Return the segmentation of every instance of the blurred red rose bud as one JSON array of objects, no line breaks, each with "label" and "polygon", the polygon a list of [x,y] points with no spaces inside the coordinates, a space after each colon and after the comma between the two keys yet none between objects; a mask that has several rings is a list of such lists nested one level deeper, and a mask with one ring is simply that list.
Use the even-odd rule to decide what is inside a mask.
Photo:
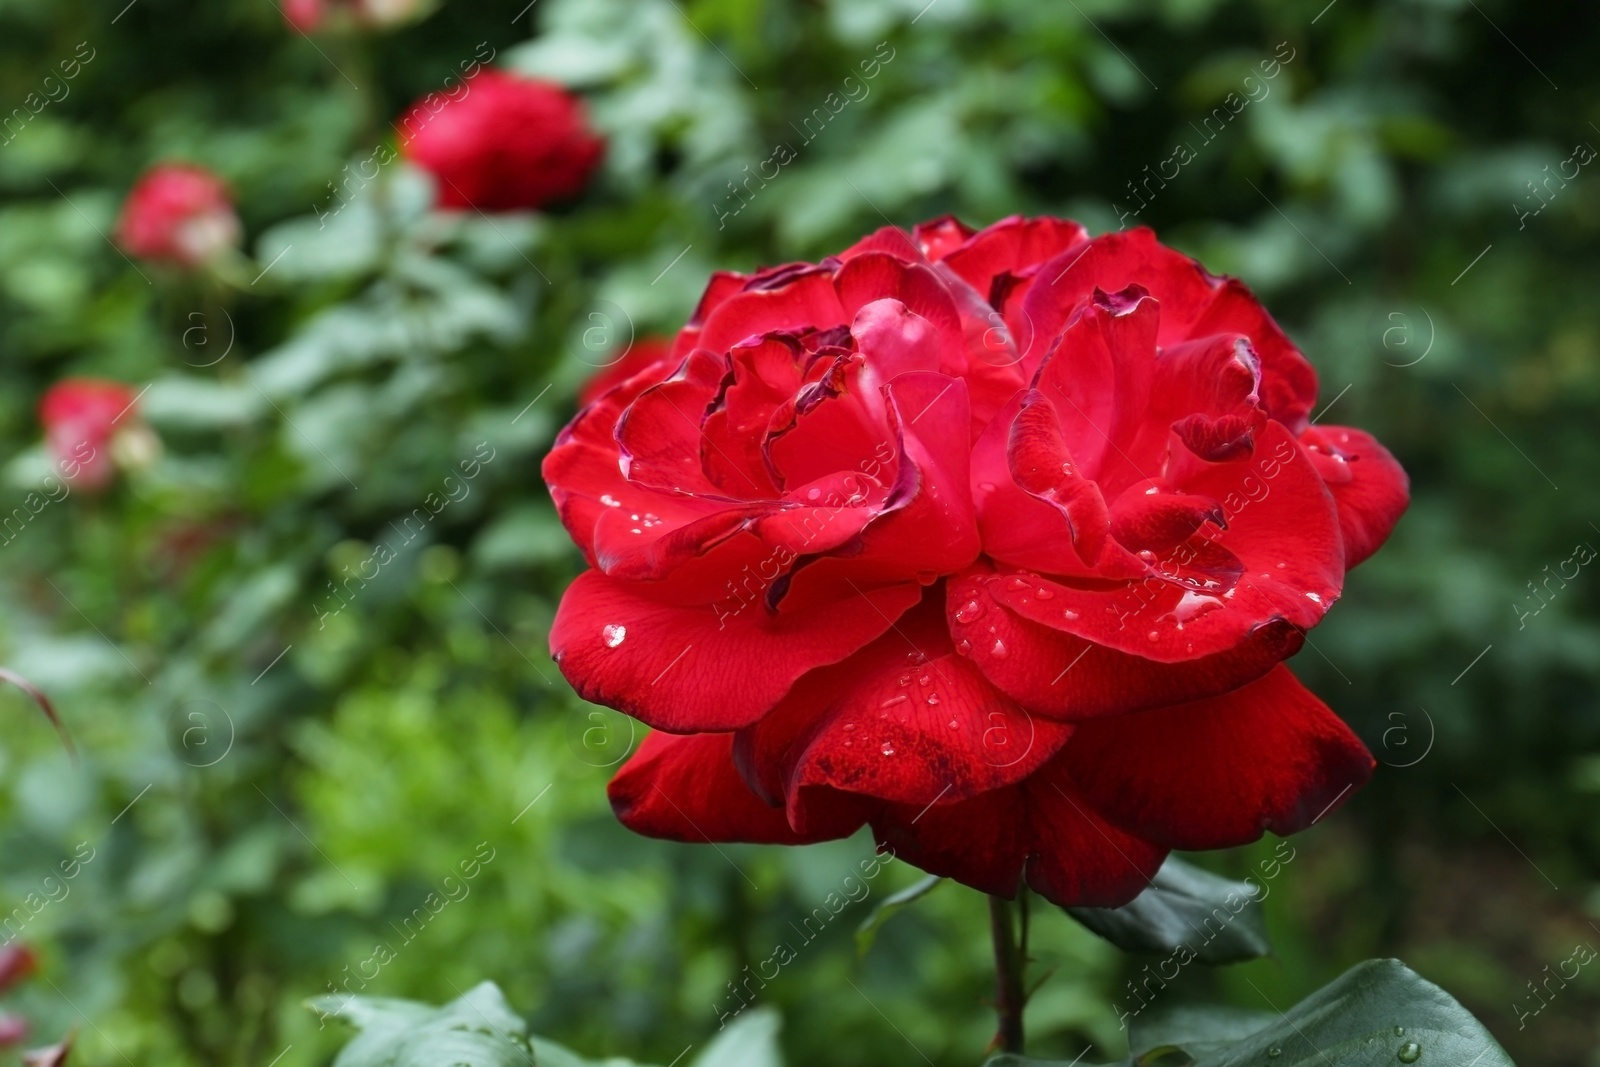
[{"label": "blurred red rose bud", "polygon": [[94,492],[108,486],[114,473],[114,465],[139,468],[151,462],[160,443],[134,412],[137,395],[132,389],[120,383],[93,379],[67,379],[56,384],[44,395],[39,406],[39,418],[45,430],[47,443],[62,475],[77,487]]},{"label": "blurred red rose bud", "polygon": [[239,244],[242,229],[223,181],[206,169],[187,164],[161,164],[147,171],[129,193],[118,223],[118,243],[130,254],[187,268],[200,266]]},{"label": "blurred red rose bud", "polygon": [[286,21],[295,29],[303,33],[314,32],[322,23],[327,13],[325,0],[285,0],[281,9]]},{"label": "blurred red rose bud", "polygon": [[8,1047],[22,1042],[27,1036],[29,1032],[29,1026],[26,1020],[18,1015],[0,1014],[0,1048]]},{"label": "blurred red rose bud", "polygon": [[414,163],[433,174],[439,184],[437,203],[440,208],[503,211],[539,208],[581,192],[604,151],[604,141],[589,128],[580,100],[556,84],[492,70],[481,70],[450,93],[436,93],[422,99],[400,120],[399,129],[403,152]]},{"label": "blurred red rose bud", "polygon": [[[33,974],[37,969],[37,959],[32,949],[25,945],[9,945],[0,948],[0,993],[4,992],[17,983]],[[1,1024],[9,1020],[0,1020]]]}]

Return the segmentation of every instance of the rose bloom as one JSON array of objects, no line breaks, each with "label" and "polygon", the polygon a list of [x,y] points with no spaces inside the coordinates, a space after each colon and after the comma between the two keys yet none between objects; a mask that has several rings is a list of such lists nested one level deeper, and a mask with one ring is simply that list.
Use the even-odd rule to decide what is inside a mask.
[{"label": "rose bloom", "polygon": [[440,208],[497,211],[535,209],[579,194],[604,152],[604,142],[589,129],[580,100],[558,85],[486,68],[461,82],[459,95],[435,93],[418,102],[400,121],[402,152],[414,163],[431,173],[438,182],[437,203]]},{"label": "rose bloom", "polygon": [[320,26],[327,14],[326,0],[283,0],[281,10],[287,23],[295,29],[303,33],[315,32]]},{"label": "rose bloom", "polygon": [[1241,282],[1212,275],[1141,229],[1094,238],[1070,221],[1009,218],[976,233],[948,217],[904,233],[887,229],[822,262],[715,276],[668,356],[594,398],[562,432],[543,469],[564,524],[590,564],[564,595],[551,631],[551,652],[582,698],[622,710],[655,728],[609,786],[617,816],[638,833],[684,841],[815,842],[871,827],[881,847],[926,870],[1008,898],[1024,882],[1059,905],[1119,906],[1139,893],[1171,849],[1217,849],[1306,828],[1368,778],[1374,762],[1358,738],[1282,665],[1339,596],[1346,571],[1378,548],[1407,504],[1407,477],[1388,452],[1361,430],[1308,424],[1317,390],[1313,369]]},{"label": "rose bloom", "polygon": [[118,242],[129,254],[186,268],[199,267],[240,243],[241,227],[225,185],[217,176],[202,167],[185,164],[162,164],[148,170],[130,191],[117,224]]},{"label": "rose bloom", "polygon": [[137,467],[150,459],[152,450],[159,447],[150,430],[139,420],[135,408],[137,392],[121,383],[89,378],[73,378],[56,383],[41,399],[38,411],[48,447],[61,474],[76,487],[94,492],[105,488],[114,477],[116,463]]}]

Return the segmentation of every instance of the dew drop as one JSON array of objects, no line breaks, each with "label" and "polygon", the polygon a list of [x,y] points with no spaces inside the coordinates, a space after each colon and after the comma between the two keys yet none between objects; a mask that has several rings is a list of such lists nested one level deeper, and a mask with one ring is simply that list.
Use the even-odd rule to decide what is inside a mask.
[{"label": "dew drop", "polygon": [[1148,640],[1153,643],[1158,642],[1160,638],[1160,633],[1156,630],[1150,630],[1147,635]]},{"label": "dew drop", "polygon": [[1405,1032],[1405,1026],[1395,1026],[1393,1031],[1395,1036],[1404,1036]]},{"label": "dew drop", "polygon": [[910,674],[903,674],[898,678],[898,683],[901,687],[905,687],[909,686],[911,678]]},{"label": "dew drop", "polygon": [[939,699],[936,693],[932,693],[927,696],[926,701],[927,705],[931,706],[935,706],[939,703]]},{"label": "dew drop", "polygon": [[976,599],[966,601],[956,612],[955,617],[956,621],[963,624],[971,623],[982,615],[984,608]]},{"label": "dew drop", "polygon": [[953,719],[949,721],[948,726],[951,729],[959,729],[959,723],[957,719]]},{"label": "dew drop", "polygon": [[1147,549],[1137,552],[1138,558],[1147,562],[1155,560],[1155,553],[1151,550]]},{"label": "dew drop", "polygon": [[963,638],[956,644],[957,652],[962,655],[967,655],[971,652],[972,646],[970,641]]},{"label": "dew drop", "polygon": [[906,701],[909,698],[904,694],[896,694],[882,701],[880,705],[881,708],[888,708]]},{"label": "dew drop", "polygon": [[1274,1046],[1268,1049],[1267,1054],[1269,1058],[1277,1058],[1281,1056],[1282,1052],[1281,1047]]},{"label": "dew drop", "polygon": [[1011,591],[1020,591],[1028,589],[1029,585],[1026,581],[1019,577],[1012,577],[1007,584],[1007,589]]},{"label": "dew drop", "polygon": [[881,751],[884,756],[891,756],[895,754],[895,749],[893,743],[889,741],[882,742]]},{"label": "dew drop", "polygon": [[1173,617],[1181,624],[1204,615],[1223,606],[1222,600],[1216,597],[1189,591],[1185,591],[1173,609]]},{"label": "dew drop", "polygon": [[636,522],[641,521],[640,515],[636,513],[630,514],[630,519]]},{"label": "dew drop", "polygon": [[856,729],[856,724],[852,722],[848,722],[843,725],[843,730],[846,732],[852,732]]},{"label": "dew drop", "polygon": [[1281,561],[1276,564],[1276,569],[1286,569],[1287,566],[1286,562],[1281,562]]},{"label": "dew drop", "polygon": [[931,675],[924,673],[917,678],[918,684],[923,687],[926,687],[932,684],[932,680]]},{"label": "dew drop", "polygon": [[621,503],[609,494],[602,494],[601,499],[602,504],[608,507],[622,507]]},{"label": "dew drop", "polygon": [[853,741],[847,737],[843,742],[844,747],[853,747]]},{"label": "dew drop", "polygon": [[625,625],[609,624],[602,627],[602,635],[604,642],[608,648],[616,648],[624,641],[627,631]]},{"label": "dew drop", "polygon": [[1397,1052],[1397,1058],[1403,1063],[1411,1064],[1417,1062],[1420,1058],[1422,1049],[1419,1044],[1411,1040],[1401,1045]]},{"label": "dew drop", "polygon": [[1034,590],[1034,595],[1038,600],[1045,601],[1053,599],[1055,594],[1049,589],[1044,587],[1040,587]]},{"label": "dew drop", "polygon": [[1323,603],[1322,597],[1318,594],[1313,592],[1308,592],[1305,594],[1306,598],[1319,605]]},{"label": "dew drop", "polygon": [[1063,612],[1063,617],[1068,621],[1075,621],[1080,617],[1078,612],[1068,609]]},{"label": "dew drop", "polygon": [[1003,641],[997,638],[994,642],[990,650],[991,654],[996,658],[1006,658],[1010,652]]},{"label": "dew drop", "polygon": [[987,493],[993,492],[996,487],[994,483],[988,482],[981,482],[978,487],[982,492]]},{"label": "dew drop", "polygon": [[821,495],[821,490],[817,487],[812,487],[807,494],[807,498],[811,500],[817,500]]}]

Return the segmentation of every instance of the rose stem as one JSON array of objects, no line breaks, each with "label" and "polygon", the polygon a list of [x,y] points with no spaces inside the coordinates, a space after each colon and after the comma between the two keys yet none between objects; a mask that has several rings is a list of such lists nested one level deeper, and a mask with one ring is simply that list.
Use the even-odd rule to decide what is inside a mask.
[{"label": "rose stem", "polygon": [[[1026,998],[1024,981],[1025,948],[1020,947],[1016,935],[1012,902],[997,896],[989,896],[989,905],[996,969],[996,991],[994,1004],[998,1021],[996,1043],[1000,1051],[1021,1054],[1024,1046],[1023,1012]],[[1024,923],[1026,912],[1024,903],[1023,907]]]}]

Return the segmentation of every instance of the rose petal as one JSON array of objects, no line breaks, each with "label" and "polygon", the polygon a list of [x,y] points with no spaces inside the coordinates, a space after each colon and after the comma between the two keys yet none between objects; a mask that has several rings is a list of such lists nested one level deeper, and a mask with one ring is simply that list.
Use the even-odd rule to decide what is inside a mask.
[{"label": "rose petal", "polygon": [[[838,661],[883,634],[904,611],[920,600],[921,588],[915,582],[861,590],[859,597],[771,611],[759,598],[730,595],[715,603],[685,604],[653,600],[651,583],[618,580],[592,570],[579,575],[563,596],[552,626],[549,646],[562,672],[584,699],[622,710],[656,728],[676,732],[731,730],[749,724],[768,711],[806,670]],[[708,584],[705,591],[717,596],[724,591]]]},{"label": "rose petal", "polygon": [[1361,742],[1338,717],[1297,681],[1287,667],[1279,666],[1256,682],[1217,697],[1080,724],[1061,757],[1085,793],[1106,816],[1135,833],[1173,848],[1192,850],[1232,847],[1259,839],[1266,829],[1283,837],[1305,829],[1366,781],[1376,764]]},{"label": "rose petal", "polygon": [[791,829],[780,807],[771,807],[756,796],[736,773],[731,755],[733,735],[725,733],[682,737],[652,732],[609,784],[607,792],[618,819],[633,831],[651,837],[695,843],[732,842],[797,845],[849,836],[862,823],[835,825],[801,834]]}]

